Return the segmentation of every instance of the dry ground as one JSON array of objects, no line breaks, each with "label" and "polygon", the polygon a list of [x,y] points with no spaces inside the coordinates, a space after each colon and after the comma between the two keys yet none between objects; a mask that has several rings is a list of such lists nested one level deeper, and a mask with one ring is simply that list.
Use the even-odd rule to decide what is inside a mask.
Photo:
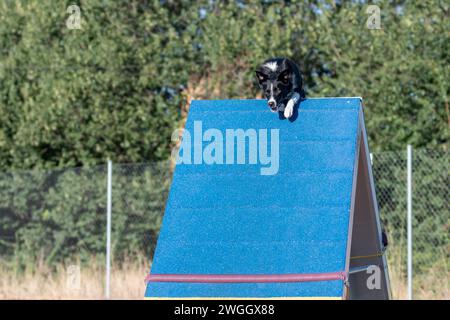
[{"label": "dry ground", "polygon": [[[29,272],[19,275],[7,269],[0,267],[0,299],[104,299],[105,295],[104,291],[105,277],[104,267],[94,266],[81,269],[79,275],[79,281],[77,281],[77,270],[61,266],[54,272],[50,272],[44,268],[33,272]],[[143,299],[145,288],[145,277],[149,269],[145,264],[127,263],[119,267],[113,267],[111,271],[111,299]]]},{"label": "dry ground", "polygon": [[[55,272],[50,272],[42,266],[34,272],[26,272],[20,275],[0,265],[0,299],[104,299],[104,286],[105,280],[104,267],[92,263],[90,267],[80,270],[79,282],[74,281],[74,271],[66,266],[60,266]],[[147,263],[126,263],[119,267],[113,267],[111,274],[111,299],[143,299],[145,288],[145,277],[149,269]],[[425,274],[416,275],[414,295],[416,299],[450,299],[449,283],[450,275],[447,271],[432,269]],[[406,279],[400,267],[399,261],[391,261],[389,267],[393,299],[407,299]]]}]

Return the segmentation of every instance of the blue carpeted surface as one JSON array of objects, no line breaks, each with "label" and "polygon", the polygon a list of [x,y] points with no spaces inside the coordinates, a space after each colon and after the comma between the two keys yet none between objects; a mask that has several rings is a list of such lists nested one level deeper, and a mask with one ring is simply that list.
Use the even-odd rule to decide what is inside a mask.
[{"label": "blue carpeted surface", "polygon": [[[268,109],[264,100],[192,101],[185,129],[190,132],[193,148],[202,151],[210,142],[201,142],[198,138],[199,121],[203,133],[212,128],[217,129],[226,138],[226,129],[255,129],[258,143],[266,131],[268,149],[276,134],[270,130],[279,129],[279,165],[275,174],[261,175],[261,168],[270,166],[262,164],[259,157],[256,164],[249,164],[248,151],[243,164],[180,164],[176,167],[151,271],[155,274],[265,274],[320,273],[344,271],[345,263],[358,129],[358,118],[361,111],[361,100],[357,98],[323,98],[305,100],[300,104],[298,116],[294,121],[282,120]],[[145,297],[341,297],[343,293],[343,280],[294,283],[192,283],[148,282]],[[223,148],[225,156],[226,145],[224,141]]]}]

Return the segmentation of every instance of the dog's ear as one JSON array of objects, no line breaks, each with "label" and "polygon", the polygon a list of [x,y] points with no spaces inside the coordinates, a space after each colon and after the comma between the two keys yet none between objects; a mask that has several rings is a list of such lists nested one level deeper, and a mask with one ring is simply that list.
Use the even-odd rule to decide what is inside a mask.
[{"label": "dog's ear", "polygon": [[256,76],[259,83],[261,83],[267,79],[267,76],[263,73],[259,71],[255,71]]}]

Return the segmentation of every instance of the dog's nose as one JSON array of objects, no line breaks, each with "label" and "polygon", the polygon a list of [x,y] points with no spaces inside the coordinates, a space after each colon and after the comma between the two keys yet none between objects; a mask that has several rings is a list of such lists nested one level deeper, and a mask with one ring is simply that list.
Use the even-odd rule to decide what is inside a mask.
[{"label": "dog's nose", "polygon": [[273,101],[269,101],[268,104],[270,108],[274,108],[275,106],[275,102]]}]

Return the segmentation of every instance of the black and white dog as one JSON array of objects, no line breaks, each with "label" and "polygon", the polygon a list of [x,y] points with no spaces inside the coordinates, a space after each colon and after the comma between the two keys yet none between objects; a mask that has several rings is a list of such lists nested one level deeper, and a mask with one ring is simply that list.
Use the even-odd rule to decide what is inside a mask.
[{"label": "black and white dog", "polygon": [[287,58],[272,58],[267,60],[257,68],[256,73],[260,88],[262,89],[268,101],[268,105],[273,112],[282,112],[285,118],[291,118],[294,113],[294,108],[299,101],[305,97],[302,87],[302,78],[299,67],[291,60]]}]

